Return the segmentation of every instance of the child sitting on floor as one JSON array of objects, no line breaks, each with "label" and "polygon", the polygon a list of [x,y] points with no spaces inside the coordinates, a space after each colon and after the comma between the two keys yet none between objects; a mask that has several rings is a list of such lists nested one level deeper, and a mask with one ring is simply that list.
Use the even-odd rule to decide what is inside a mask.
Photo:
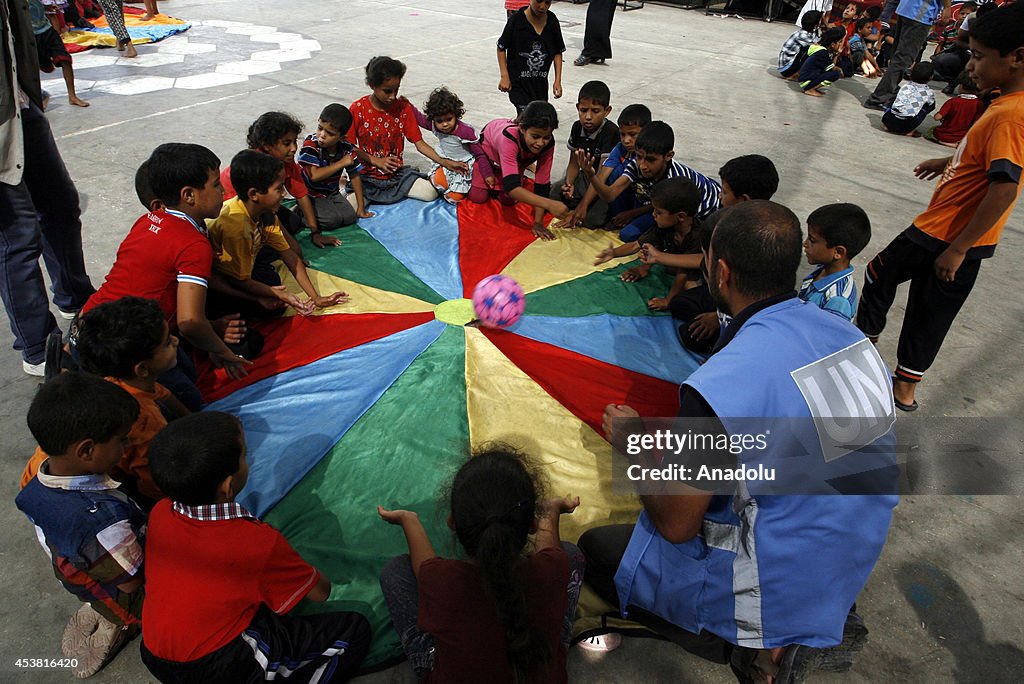
[{"label": "child sitting on floor", "polygon": [[868,48],[866,41],[874,29],[872,20],[868,17],[863,17],[857,20],[854,33],[850,36],[848,43],[850,50],[850,59],[855,73],[861,73],[867,77],[877,77],[881,74],[874,57]]},{"label": "child sitting on floor", "polygon": [[[624,242],[633,242],[642,234],[654,227],[655,221],[651,214],[650,191],[658,183],[668,178],[682,177],[691,180],[699,189],[701,197],[695,218],[704,219],[719,208],[721,189],[717,182],[673,159],[674,153],[674,132],[668,124],[662,121],[654,121],[643,128],[635,142],[635,157],[627,165],[621,177],[611,187],[591,182],[598,196],[610,203],[631,186],[635,191],[634,208],[627,213],[628,223],[619,233],[619,238]],[[589,155],[580,154],[580,167],[592,181],[594,173]]]},{"label": "child sitting on floor", "polygon": [[893,103],[883,112],[882,121],[883,129],[889,132],[914,137],[921,137],[916,129],[924,120],[928,113],[934,109],[936,103],[934,94],[928,84],[933,74],[933,65],[926,61],[915,64],[910,73],[910,82],[902,84]]},{"label": "child sitting on floor", "polygon": [[[139,403],[139,413],[128,434],[120,461],[111,473],[122,485],[135,502],[147,510],[164,495],[153,482],[149,470],[147,453],[151,439],[169,422],[165,414],[175,418],[188,414],[189,410],[155,379],[177,363],[178,339],[171,333],[157,302],[136,297],[126,297],[95,307],[81,317],[75,330],[75,346],[82,371],[100,376],[127,391]],[[34,477],[46,454],[38,448],[22,474],[22,487]]]},{"label": "child sitting on floor", "polygon": [[319,603],[330,597],[331,581],[299,556],[280,532],[260,521],[234,500],[248,479],[245,436],[238,418],[219,412],[201,412],[173,422],[154,439],[149,455],[154,482],[170,497],[159,502],[150,514],[146,553],[147,598],[143,610],[145,630],[141,652],[143,662],[156,679],[163,682],[249,682],[279,680],[292,676],[285,681],[346,681],[356,673],[371,644],[370,627],[363,616],[353,612],[331,612],[300,616],[287,614],[304,598]]},{"label": "child sitting on floor", "polygon": [[822,89],[830,85],[834,81],[842,78],[843,73],[835,64],[840,50],[846,39],[845,29],[833,27],[826,30],[822,35],[818,42],[808,47],[807,58],[800,68],[798,77],[804,94],[820,98],[823,94]]},{"label": "child sitting on floor", "polygon": [[109,475],[121,460],[123,444],[139,413],[139,404],[127,391],[98,377],[78,372],[66,372],[42,384],[28,411],[28,428],[46,456],[35,475],[17,495],[15,503],[35,526],[37,537],[50,560],[58,581],[84,604],[68,622],[61,645],[63,656],[73,660],[72,671],[79,678],[93,675],[139,632],[143,601],[143,554],[147,517]]},{"label": "child sitting on floor", "polygon": [[[578,120],[573,123],[567,144],[570,155],[564,178],[552,188],[551,198],[562,201],[571,208],[576,207],[581,201],[589,187],[589,180],[586,174],[581,173],[577,152],[583,152],[593,159],[594,171],[599,173],[606,158],[619,142],[618,126],[606,118],[612,109],[610,105],[610,91],[607,85],[601,81],[589,81],[583,85],[579,93],[577,105]],[[591,206],[592,215],[583,219],[588,225],[602,225],[607,221],[608,205],[602,202]]]},{"label": "child sitting on floor", "polygon": [[[298,159],[309,194],[312,198],[317,224],[310,227],[314,240],[320,231],[333,230],[356,223],[358,218],[372,218],[374,213],[366,211],[362,181],[360,174],[361,167],[346,136],[352,124],[352,117],[347,107],[332,102],[323,109],[318,119],[317,132],[306,137],[300,150]],[[352,195],[345,193],[345,177],[352,184]]]},{"label": "child sitting on floor", "polygon": [[815,10],[805,12],[801,20],[801,28],[790,35],[784,43],[780,51],[778,59],[778,71],[782,77],[792,80],[797,78],[801,66],[806,59],[808,48],[819,39],[819,28],[823,16],[822,12]]},{"label": "child sitting on floor", "polygon": [[[473,203],[483,203],[492,197],[508,207],[520,202],[534,206],[532,233],[544,240],[552,240],[555,236],[543,224],[545,210],[562,219],[569,211],[564,203],[550,199],[550,177],[554,154],[553,132],[558,126],[557,114],[553,106],[543,100],[530,103],[516,119],[497,119],[485,125],[480,136],[484,155],[475,167],[469,198]],[[536,167],[532,192],[522,185],[523,175],[527,167],[535,163]]]},{"label": "child sitting on floor", "polygon": [[[652,121],[652,115],[648,107],[641,104],[631,104],[624,108],[617,118],[619,141],[608,155],[593,181],[611,187],[623,173],[627,165],[634,157],[634,147],[636,139],[643,128]],[[570,226],[583,225],[592,228],[604,227],[609,224],[597,222],[602,214],[597,205],[607,205],[605,214],[610,220],[612,228],[622,229],[628,222],[625,212],[633,208],[635,199],[633,188],[628,188],[609,204],[598,198],[596,190],[588,183],[587,189],[576,209],[569,219]],[[595,205],[594,212],[589,211]]]},{"label": "child sitting on floor", "polygon": [[824,205],[811,213],[807,220],[808,230],[804,248],[808,263],[818,267],[802,280],[799,292],[800,299],[810,302],[823,309],[853,321],[857,306],[857,290],[850,261],[869,244],[871,233],[870,222],[866,213],[859,206],[846,203]]},{"label": "child sitting on floor", "polygon": [[469,459],[457,472],[451,487],[449,525],[468,557],[465,561],[438,557],[416,512],[376,508],[383,521],[402,527],[410,553],[392,559],[381,572],[380,584],[394,625],[410,663],[420,681],[447,682],[566,682],[566,661],[572,621],[583,579],[584,559],[577,546],[559,541],[559,515],[575,511],[580,498],[556,498],[545,501],[533,467],[512,448],[497,444]]},{"label": "child sitting on floor", "polygon": [[484,156],[477,133],[461,119],[465,113],[463,102],[452,92],[444,87],[434,89],[424,106],[424,113],[413,107],[418,125],[422,128],[433,131],[438,140],[441,157],[466,164],[469,170],[469,175],[446,168],[437,162],[432,165],[429,175],[435,189],[450,203],[455,204],[468,196],[471,186],[471,177],[476,160]]},{"label": "child sitting on floor", "polygon": [[405,140],[413,143],[417,150],[431,161],[451,171],[469,176],[469,169],[466,163],[440,157],[432,147],[423,140],[412,104],[397,95],[407,68],[403,63],[386,56],[377,56],[370,60],[365,69],[365,82],[371,89],[371,93],[352,103],[350,107],[354,122],[348,133],[349,142],[356,146],[354,152],[363,163],[362,173],[367,201],[380,204],[391,204],[408,197],[423,201],[432,201],[437,198],[437,193],[431,183],[418,171],[402,163]]},{"label": "child sitting on floor", "polygon": [[[292,236],[298,233],[305,226],[313,230],[312,241],[318,248],[340,245],[340,240],[318,234],[315,229],[318,225],[315,209],[306,186],[301,167],[296,163],[297,139],[303,128],[303,124],[292,116],[282,112],[266,112],[249,126],[246,140],[248,149],[263,152],[279,160],[285,165],[286,177],[286,190],[294,199],[302,214],[301,218],[288,208],[281,205],[277,211],[278,218],[286,234],[286,239],[299,256],[303,256],[301,248]],[[231,181],[231,169],[230,165],[221,172],[221,182],[225,191],[224,200],[233,198],[238,194]]]},{"label": "child sitting on floor", "polygon": [[[753,199],[770,200],[778,188],[779,176],[773,161],[762,155],[750,154],[731,159],[719,169],[722,208],[701,223],[701,255],[664,254],[651,243],[645,244],[640,256],[646,264],[656,264],[683,269],[700,269],[704,274],[711,235],[718,221],[732,206]],[[717,340],[723,318],[710,294],[708,286],[706,282],[696,287],[682,291],[669,301],[669,308],[678,324],[679,339],[685,348],[704,355],[712,350]]]},{"label": "child sitting on floor", "polygon": [[[652,245],[662,254],[700,254],[700,246],[694,219],[700,203],[700,193],[696,185],[689,179],[678,177],[665,180],[655,186],[650,195],[655,225],[636,240],[616,247],[610,246],[597,255],[594,265],[599,265],[612,259],[638,254],[644,245]],[[696,286],[700,279],[699,269],[668,269],[676,277],[667,295],[650,299],[647,306],[653,310],[664,310],[678,293]],[[646,263],[626,270],[620,278],[626,282],[635,282],[648,276],[653,265]]]},{"label": "child sitting on floor", "polygon": [[[302,315],[312,314],[315,309],[328,307],[348,301],[347,293],[341,292],[321,296],[311,282],[303,263],[284,238],[283,231],[275,213],[284,197],[285,169],[281,161],[261,152],[243,150],[233,158],[231,166],[232,183],[242,193],[225,203],[218,217],[208,223],[209,238],[214,250],[214,267],[222,278],[212,281],[213,290],[207,304],[209,315],[216,317],[227,313],[240,312],[247,318],[264,318],[280,315],[285,307],[290,306]],[[309,299],[302,301],[284,287],[273,263],[278,259],[283,261]]]},{"label": "child sitting on floor", "polygon": [[924,136],[929,140],[950,147],[956,147],[984,111],[984,102],[978,97],[979,89],[968,72],[963,71],[959,80],[960,94],[946,101],[934,117],[940,123],[930,129]]}]

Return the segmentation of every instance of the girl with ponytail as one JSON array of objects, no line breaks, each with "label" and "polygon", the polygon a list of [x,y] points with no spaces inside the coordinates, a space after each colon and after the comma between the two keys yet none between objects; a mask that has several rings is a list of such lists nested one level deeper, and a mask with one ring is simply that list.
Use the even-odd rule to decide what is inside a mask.
[{"label": "girl with ponytail", "polygon": [[573,512],[579,504],[579,497],[544,499],[536,476],[523,455],[500,444],[475,455],[457,472],[451,487],[449,525],[467,556],[465,560],[438,558],[416,512],[378,508],[381,519],[403,527],[410,553],[391,559],[381,574],[381,587],[407,656],[421,682],[567,682],[566,655],[583,572],[583,558],[578,548],[559,539],[559,515]]}]

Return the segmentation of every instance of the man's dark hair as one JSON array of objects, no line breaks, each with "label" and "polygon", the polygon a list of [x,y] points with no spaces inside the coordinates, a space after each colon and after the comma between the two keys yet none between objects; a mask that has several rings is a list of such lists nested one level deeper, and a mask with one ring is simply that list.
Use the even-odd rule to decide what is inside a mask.
[{"label": "man's dark hair", "polygon": [[578,97],[578,102],[585,100],[589,100],[607,108],[610,104],[610,89],[604,82],[597,80],[586,82],[580,89]]},{"label": "man's dark hair", "polygon": [[710,242],[714,261],[723,260],[731,267],[736,290],[742,295],[762,299],[792,291],[795,285],[797,272],[802,256],[802,237],[799,220],[791,210],[779,204],[764,200],[753,200],[732,206],[718,222]]},{"label": "man's dark hair", "polygon": [[152,189],[149,176],[149,161],[147,158],[139,167],[135,175],[134,182],[136,192],[139,202],[150,212],[153,201],[158,200]]},{"label": "man's dark hair", "polygon": [[380,87],[384,82],[393,78],[403,78],[406,72],[406,65],[400,61],[391,58],[387,56],[374,56],[367,64],[365,68],[365,78],[366,84],[372,88]]},{"label": "man's dark hair", "polygon": [[284,163],[268,154],[254,150],[244,150],[235,155],[231,162],[230,169],[231,183],[238,196],[244,200],[248,199],[249,190],[254,189],[260,193],[266,193],[271,185],[284,168]]},{"label": "man's dark hair", "polygon": [[819,45],[826,47],[830,46],[838,41],[845,39],[846,35],[846,29],[839,27],[832,27],[823,32],[818,42]]},{"label": "man's dark hair", "polygon": [[933,64],[929,61],[921,61],[912,67],[909,78],[912,82],[919,84],[927,84],[932,78],[934,71]]},{"label": "man's dark hair", "polygon": [[430,95],[424,106],[424,114],[430,121],[434,121],[442,116],[449,115],[454,115],[457,120],[461,120],[465,112],[464,104],[458,96],[447,88],[442,86],[434,90]]},{"label": "man's dark hair", "polygon": [[548,129],[555,130],[558,126],[558,119],[556,110],[549,102],[539,100],[530,102],[526,107],[519,115],[516,120],[519,127],[525,129],[529,128]]},{"label": "man's dark hair", "polygon": [[982,5],[969,23],[968,30],[970,38],[989,48],[996,50],[1004,57],[1017,48],[1024,47],[1024,3],[1019,1],[993,9],[982,11],[987,5]]},{"label": "man's dark hair", "polygon": [[287,136],[297,137],[304,127],[301,122],[289,114],[282,112],[268,112],[263,114],[251,124],[247,132],[247,145],[249,149],[257,150],[261,148],[275,145],[283,138]]},{"label": "man's dark hair", "polygon": [[691,217],[695,216],[700,206],[701,196],[699,189],[691,180],[681,177],[665,179],[655,184],[649,193],[652,205],[661,210],[674,214],[682,212]]},{"label": "man's dark hair", "polygon": [[101,376],[110,376],[120,379],[133,378],[136,365],[151,358],[158,347],[163,343],[165,317],[158,303],[154,300],[135,297],[126,297],[99,305],[82,315],[75,338],[75,343],[83,370]]},{"label": "man's dark hair", "polygon": [[871,229],[869,217],[861,207],[848,203],[837,203],[823,206],[813,211],[808,217],[807,222],[825,241],[830,249],[841,245],[846,248],[847,256],[851,259],[858,255],[869,243],[871,236]]},{"label": "man's dark hair", "polygon": [[205,187],[211,174],[219,171],[220,160],[211,150],[200,145],[185,143],[165,143],[155,148],[149,158],[144,164],[148,166],[148,177],[151,193],[168,207],[177,207],[181,201],[181,190],[186,187],[201,189]]},{"label": "man's dark hair", "polygon": [[622,110],[617,119],[617,124],[619,127],[636,125],[642,128],[652,122],[652,114],[649,108],[642,104],[630,104]]},{"label": "man's dark hair", "polygon": [[801,27],[804,31],[811,32],[820,24],[823,13],[817,10],[810,10],[804,14],[801,20]]},{"label": "man's dark hair", "polygon": [[139,415],[139,404],[126,390],[100,377],[80,372],[64,372],[48,381],[39,388],[29,408],[27,419],[29,429],[42,450],[50,457],[62,457],[74,443],[87,439],[100,443],[107,442],[121,432],[127,433]]},{"label": "man's dark hair", "polygon": [[719,170],[719,176],[729,187],[736,196],[746,195],[749,199],[770,199],[778,189],[779,179],[777,170],[773,162],[763,155],[751,154],[734,158],[726,162]]},{"label": "man's dark hair", "polygon": [[343,136],[346,134],[351,126],[353,118],[348,108],[341,104],[333,103],[326,106],[319,115],[319,121],[326,123],[332,127]]},{"label": "man's dark hair", "polygon": [[226,479],[238,471],[240,459],[243,454],[241,422],[235,417],[223,412],[204,411],[185,416],[170,423],[158,433],[151,442],[148,454],[152,477],[157,486],[173,500],[189,506],[209,505],[216,502],[217,487]]},{"label": "man's dark hair", "polygon": [[663,121],[652,121],[641,130],[635,142],[635,149],[661,155],[666,155],[674,149],[674,133],[670,125]]}]

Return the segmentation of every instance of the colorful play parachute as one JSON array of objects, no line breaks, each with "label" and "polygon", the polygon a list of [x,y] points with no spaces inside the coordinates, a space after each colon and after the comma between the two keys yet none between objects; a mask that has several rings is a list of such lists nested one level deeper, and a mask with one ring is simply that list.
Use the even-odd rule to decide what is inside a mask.
[{"label": "colorful play parachute", "polygon": [[[302,555],[329,575],[335,586],[327,609],[358,609],[370,618],[376,640],[366,665],[375,666],[402,654],[378,586],[378,573],[388,558],[407,551],[402,533],[378,519],[376,504],[418,511],[440,555],[458,555],[445,521],[447,511],[441,490],[474,447],[497,439],[522,448],[543,465],[552,493],[581,495],[582,507],[563,520],[563,537],[574,541],[585,528],[612,522],[632,522],[640,505],[634,496],[611,493],[611,448],[599,432],[604,405],[626,402],[648,416],[676,415],[678,383],[696,368],[698,361],[680,348],[669,316],[648,312],[647,299],[667,293],[670,280],[657,272],[641,283],[623,283],[619,277],[627,264],[612,262],[593,268],[593,257],[608,244],[610,232],[556,229],[557,241],[543,242],[532,237],[527,211],[502,206],[409,202],[374,209],[379,215],[338,233],[344,246],[321,250],[302,239],[311,275],[321,292],[345,290],[352,301],[309,318],[287,317],[262,326],[267,348],[241,382],[208,371],[202,379],[212,409],[238,414],[245,426],[251,475],[240,501],[283,532]],[[482,277],[499,273],[514,277],[526,294],[526,315],[506,331],[463,326],[473,318],[468,298]]]}]

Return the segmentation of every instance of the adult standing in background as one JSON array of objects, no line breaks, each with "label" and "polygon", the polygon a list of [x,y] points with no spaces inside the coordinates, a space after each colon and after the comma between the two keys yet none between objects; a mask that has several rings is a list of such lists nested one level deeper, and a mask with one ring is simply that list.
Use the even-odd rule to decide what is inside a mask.
[{"label": "adult standing in background", "polygon": [[610,34],[615,12],[617,0],[590,0],[587,11],[585,28],[584,45],[580,55],[573,63],[577,66],[584,66],[590,63],[602,64],[612,57]]},{"label": "adult standing in background", "polygon": [[895,12],[897,19],[895,32],[896,40],[895,50],[886,70],[872,94],[868,97],[863,106],[870,109],[882,110],[890,104],[897,94],[902,79],[913,63],[917,61],[926,42],[931,26],[937,23],[945,24],[949,20],[951,9],[951,0],[900,0]]},{"label": "adult standing in background", "polygon": [[42,256],[53,286],[53,301],[66,317],[72,317],[94,291],[86,271],[83,257],[79,197],[58,150],[48,123],[42,112],[42,98],[37,53],[26,0],[0,0],[0,172],[0,293],[15,339],[14,348],[22,352],[24,371],[31,375],[44,376],[46,337],[58,328],[50,307],[38,260]]}]

